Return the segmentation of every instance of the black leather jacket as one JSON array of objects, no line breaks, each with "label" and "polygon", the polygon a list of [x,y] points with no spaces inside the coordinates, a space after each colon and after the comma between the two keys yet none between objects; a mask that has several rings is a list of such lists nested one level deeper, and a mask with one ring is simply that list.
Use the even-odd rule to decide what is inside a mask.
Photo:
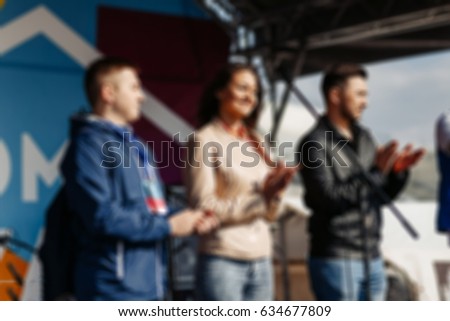
[{"label": "black leather jacket", "polygon": [[380,254],[379,246],[382,221],[380,210],[383,203],[362,177],[361,168],[352,162],[347,149],[352,149],[356,153],[363,168],[371,177],[374,182],[392,199],[398,194],[405,184],[408,172],[396,174],[382,175],[375,166],[375,159],[377,147],[370,133],[365,129],[357,125],[353,127],[354,140],[350,142],[345,140],[325,116],[319,120],[317,125],[302,140],[297,149],[297,156],[304,166],[300,172],[305,188],[304,198],[307,206],[311,208],[313,213],[309,221],[310,243],[310,257],[329,257],[362,259],[364,254],[364,234],[361,229],[364,216],[367,241],[367,249],[371,258],[377,258]]}]

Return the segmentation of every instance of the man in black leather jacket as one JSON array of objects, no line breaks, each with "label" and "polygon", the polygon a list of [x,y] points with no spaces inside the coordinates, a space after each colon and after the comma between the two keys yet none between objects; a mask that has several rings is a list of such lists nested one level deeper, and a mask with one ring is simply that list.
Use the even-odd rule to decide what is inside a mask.
[{"label": "man in black leather jacket", "polygon": [[[408,174],[408,169],[422,157],[423,150],[413,151],[411,144],[397,152],[398,144],[394,141],[378,149],[369,131],[357,124],[367,104],[367,73],[361,66],[350,64],[340,64],[331,67],[323,79],[322,88],[327,107],[327,112],[299,144],[297,153],[303,166],[300,172],[305,188],[304,200],[313,213],[309,222],[310,242],[309,268],[311,285],[318,300],[383,300],[386,288],[386,284],[380,250],[381,215],[380,210],[383,203],[373,189],[367,183],[362,174],[363,169],[371,177],[372,181],[392,200],[404,187]],[[364,276],[364,258],[366,254],[369,259],[370,275],[367,281]],[[356,154],[360,165],[355,162],[351,153]]]}]

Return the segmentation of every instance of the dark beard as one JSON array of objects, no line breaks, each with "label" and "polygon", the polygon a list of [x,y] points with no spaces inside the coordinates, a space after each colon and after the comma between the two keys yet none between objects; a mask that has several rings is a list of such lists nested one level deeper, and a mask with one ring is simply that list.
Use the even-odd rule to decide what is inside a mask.
[{"label": "dark beard", "polygon": [[347,120],[351,126],[355,125],[358,121],[358,120],[354,118],[344,105],[341,105],[339,111],[340,109],[340,112],[341,116]]}]

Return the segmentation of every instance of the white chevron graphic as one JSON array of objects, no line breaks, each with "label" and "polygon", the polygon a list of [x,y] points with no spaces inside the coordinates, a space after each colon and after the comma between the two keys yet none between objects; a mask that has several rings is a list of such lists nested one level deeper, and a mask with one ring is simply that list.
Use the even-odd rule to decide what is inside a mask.
[{"label": "white chevron graphic", "polygon": [[[84,68],[89,65],[92,61],[104,55],[73,30],[63,21],[44,6],[40,5],[28,12],[8,23],[4,26],[0,27],[0,56],[1,56],[38,35],[44,35],[69,56]],[[153,123],[157,127],[168,136],[172,138],[179,132],[180,141],[186,141],[187,137],[194,129],[180,117],[148,91],[145,92],[147,98],[143,106],[143,116]]]}]

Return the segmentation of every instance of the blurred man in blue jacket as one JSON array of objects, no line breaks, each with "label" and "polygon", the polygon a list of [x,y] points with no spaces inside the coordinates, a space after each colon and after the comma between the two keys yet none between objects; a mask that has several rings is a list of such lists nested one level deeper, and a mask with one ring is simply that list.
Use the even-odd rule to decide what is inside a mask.
[{"label": "blurred man in blue jacket", "polygon": [[77,300],[160,300],[164,298],[165,276],[165,267],[162,256],[163,246],[162,241],[169,235],[182,236],[191,234],[203,214],[197,211],[186,210],[169,217],[158,173],[152,164],[151,151],[134,137],[130,124],[139,118],[144,97],[136,66],[128,61],[117,58],[102,58],[91,65],[85,73],[85,90],[93,110],[91,114],[77,115],[72,119],[71,130],[71,142],[62,164],[62,172],[65,179],[67,197],[70,208],[74,215],[77,252],[74,276],[75,296]]}]

